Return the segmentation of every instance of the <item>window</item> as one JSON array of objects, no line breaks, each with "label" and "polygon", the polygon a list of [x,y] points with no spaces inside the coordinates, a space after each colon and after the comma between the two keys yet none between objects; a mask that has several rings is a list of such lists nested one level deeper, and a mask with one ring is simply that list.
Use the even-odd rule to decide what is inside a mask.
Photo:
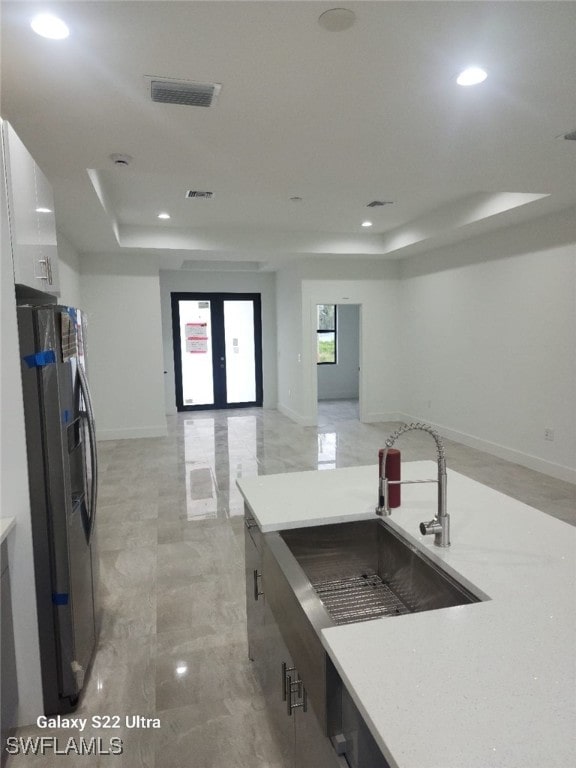
[{"label": "window", "polygon": [[337,331],[337,306],[330,304],[321,304],[317,306],[317,364],[337,364],[337,345],[336,341]]}]

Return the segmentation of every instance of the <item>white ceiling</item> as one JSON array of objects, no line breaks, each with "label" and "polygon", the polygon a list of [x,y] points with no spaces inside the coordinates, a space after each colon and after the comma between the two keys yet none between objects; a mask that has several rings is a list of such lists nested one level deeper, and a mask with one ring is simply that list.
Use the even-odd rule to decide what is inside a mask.
[{"label": "white ceiling", "polygon": [[[559,138],[576,128],[576,2],[397,2],[197,1],[27,2],[2,2],[2,116],[11,122],[54,186],[59,226],[80,252],[137,252],[153,247],[167,265],[178,266],[183,259],[256,260],[265,268],[303,254],[361,255],[373,258],[396,258],[512,223],[576,205],[576,142]],[[216,106],[207,108],[152,103],[146,75],[223,84]],[[72,35],[65,41],[48,41],[33,34],[28,21],[39,9],[54,12],[68,23]],[[340,5],[355,11],[357,21],[348,31],[328,32],[317,21],[321,12]],[[457,73],[469,63],[482,64],[490,74],[482,85],[465,89],[454,84]],[[134,158],[128,168],[115,167],[109,154],[125,152]],[[214,192],[213,200],[185,200],[188,188]],[[372,209],[365,207],[372,200],[393,201],[393,205]],[[156,219],[162,209],[172,213],[169,222]],[[365,218],[374,222],[370,231],[360,227]]]}]

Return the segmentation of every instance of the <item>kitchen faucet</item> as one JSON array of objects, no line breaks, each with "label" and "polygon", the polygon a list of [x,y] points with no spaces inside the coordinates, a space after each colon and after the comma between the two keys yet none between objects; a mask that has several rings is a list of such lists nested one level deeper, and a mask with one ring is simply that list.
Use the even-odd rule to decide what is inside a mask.
[{"label": "kitchen faucet", "polygon": [[[419,529],[422,535],[435,534],[434,544],[441,547],[450,547],[450,518],[446,510],[446,501],[447,479],[444,446],[438,432],[428,425],[418,422],[409,424],[404,424],[389,436],[385,442],[385,448],[382,460],[380,463],[378,505],[375,510],[377,515],[386,516],[392,514],[389,502],[389,485],[395,485],[419,483],[436,482],[438,486],[438,509],[436,517],[430,521],[420,523]],[[414,430],[418,430],[426,432],[432,436],[436,444],[437,454],[438,475],[437,479],[425,480],[389,480],[385,475],[386,460],[388,451],[403,433]]]}]

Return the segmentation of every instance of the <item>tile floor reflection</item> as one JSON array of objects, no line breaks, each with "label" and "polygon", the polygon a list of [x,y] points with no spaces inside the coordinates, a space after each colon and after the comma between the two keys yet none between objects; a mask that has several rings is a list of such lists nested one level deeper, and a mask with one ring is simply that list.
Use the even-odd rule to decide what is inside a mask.
[{"label": "tile floor reflection", "polygon": [[[242,502],[235,480],[245,476],[374,464],[376,493],[376,452],[397,423],[360,424],[357,403],[327,402],[319,405],[319,427],[301,428],[277,412],[258,409],[180,414],[168,417],[168,437],[104,442],[98,445],[101,479],[98,520],[103,618],[98,650],[77,715],[138,715],[160,718],[162,729],[129,729],[124,726],[112,733],[125,742],[122,756],[10,756],[7,768],[85,767],[95,768],[284,768],[282,757],[267,726],[264,700],[246,655]],[[450,441],[446,441],[447,466],[576,526],[576,487]],[[434,448],[427,434],[411,432],[399,444],[404,461],[433,458]],[[32,727],[19,730],[19,735],[78,736],[77,731],[43,731]],[[90,728],[82,735],[109,738],[110,734]]]}]

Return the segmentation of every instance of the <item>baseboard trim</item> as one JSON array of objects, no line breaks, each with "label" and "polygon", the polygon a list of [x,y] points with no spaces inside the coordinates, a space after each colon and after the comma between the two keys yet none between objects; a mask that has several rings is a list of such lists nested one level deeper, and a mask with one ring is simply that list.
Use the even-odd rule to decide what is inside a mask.
[{"label": "baseboard trim", "polygon": [[288,418],[301,426],[317,426],[317,421],[311,418],[307,418],[287,407],[279,403],[277,405],[277,410],[282,414]]},{"label": "baseboard trim", "polygon": [[396,412],[381,413],[377,412],[369,412],[365,414],[361,414],[361,421],[364,423],[393,422],[403,421],[405,419],[404,415]]},{"label": "baseboard trim", "polygon": [[422,421],[431,425],[444,437],[485,452],[497,457],[542,473],[561,480],[576,484],[576,469],[557,464],[523,452],[440,425],[421,418],[402,413],[398,415],[399,419],[406,422]]},{"label": "baseboard trim", "polygon": [[168,435],[167,426],[148,426],[148,427],[117,429],[97,429],[97,441],[101,442],[114,440],[133,439],[157,437],[164,437]]}]

